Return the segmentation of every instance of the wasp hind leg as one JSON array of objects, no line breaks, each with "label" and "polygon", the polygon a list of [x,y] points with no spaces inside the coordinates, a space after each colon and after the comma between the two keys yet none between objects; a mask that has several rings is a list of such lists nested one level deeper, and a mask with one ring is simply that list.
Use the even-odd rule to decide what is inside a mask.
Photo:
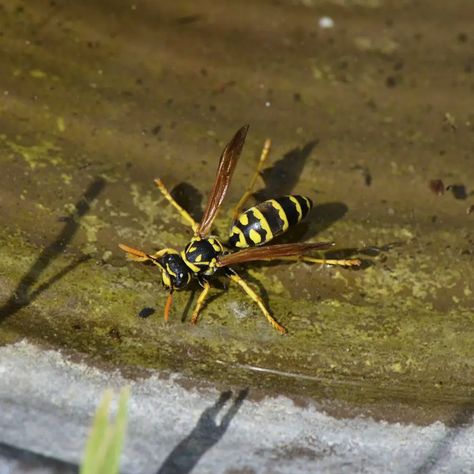
[{"label": "wasp hind leg", "polygon": [[303,256],[295,257],[286,258],[286,260],[302,261],[308,263],[315,263],[323,265],[331,265],[347,267],[357,267],[361,265],[362,261],[356,258],[354,259],[332,259],[318,258]]},{"label": "wasp hind leg", "polygon": [[253,189],[259,176],[260,176],[264,164],[268,157],[270,151],[271,145],[271,139],[266,139],[262,150],[260,158],[258,163],[257,168],[251,180],[249,185],[238,203],[235,207],[232,214],[232,222],[235,222],[240,214],[242,209],[247,201],[253,193]]},{"label": "wasp hind leg", "polygon": [[232,281],[236,282],[251,299],[256,302],[269,323],[277,330],[282,334],[286,334],[287,330],[274,319],[266,308],[260,296],[252,290],[245,280],[244,280],[237,274],[232,270],[228,269],[227,275]]},{"label": "wasp hind leg", "polygon": [[198,224],[184,208],[180,206],[172,196],[168,190],[160,179],[155,179],[155,183],[158,188],[163,195],[168,201],[178,212],[181,216],[192,228],[195,235],[197,234]]},{"label": "wasp hind leg", "polygon": [[210,286],[209,282],[206,280],[200,280],[200,282],[199,282],[203,288],[199,296],[191,319],[191,323],[196,325],[199,317],[199,314],[203,306],[206,297],[208,292],[209,292]]}]

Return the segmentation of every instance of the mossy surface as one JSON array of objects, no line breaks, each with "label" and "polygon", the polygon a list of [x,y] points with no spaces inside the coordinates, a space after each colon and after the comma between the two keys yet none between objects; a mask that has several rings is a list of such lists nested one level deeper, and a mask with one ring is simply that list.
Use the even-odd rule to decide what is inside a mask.
[{"label": "mossy surface", "polygon": [[[245,20],[208,1],[198,13],[183,3],[160,2],[160,7],[138,2],[133,10],[97,1],[64,7],[34,1],[26,4],[11,2],[0,7],[3,36],[0,117],[1,206],[0,343],[8,343],[25,338],[142,376],[148,368],[179,372],[198,382],[249,386],[263,394],[281,393],[318,401],[334,413],[368,413],[390,419],[430,420],[447,416],[470,404],[474,395],[474,317],[473,214],[466,214],[474,187],[472,112],[464,98],[473,86],[460,22],[458,35],[444,39],[428,20],[445,2],[434,2],[429,12],[419,5],[415,24],[403,22],[406,12],[388,2],[359,2],[355,5],[325,3],[335,17],[346,10],[351,14],[337,30],[322,32],[307,14],[318,15],[310,5],[253,3]],[[248,121],[252,128],[230,191],[215,227],[218,235],[226,236],[229,211],[248,181],[264,138],[270,135],[275,145],[259,198],[294,192],[308,195],[318,204],[308,220],[284,239],[289,240],[336,240],[341,255],[358,254],[366,263],[360,271],[314,267],[304,264],[253,264],[240,271],[262,293],[273,313],[290,333],[281,338],[240,290],[220,278],[196,328],[188,324],[196,291],[177,293],[171,321],[166,325],[161,317],[165,299],[156,270],[127,262],[116,246],[120,241],[149,251],[166,246],[183,247],[192,234],[153,186],[153,177],[161,177],[196,218],[213,181],[219,152],[237,127]],[[431,192],[428,182],[437,177],[454,186],[441,197]],[[454,71],[448,79],[437,74],[446,65]],[[208,50],[198,40],[214,38]],[[449,21],[450,9],[442,15]]]}]

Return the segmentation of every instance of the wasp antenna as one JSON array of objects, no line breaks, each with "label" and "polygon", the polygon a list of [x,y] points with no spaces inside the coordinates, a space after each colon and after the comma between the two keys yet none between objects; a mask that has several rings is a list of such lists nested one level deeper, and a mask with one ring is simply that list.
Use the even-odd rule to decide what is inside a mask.
[{"label": "wasp antenna", "polygon": [[137,249],[128,246],[124,244],[119,244],[119,248],[125,252],[126,252],[127,256],[130,260],[141,262],[144,262],[150,260],[150,257],[145,253]]}]

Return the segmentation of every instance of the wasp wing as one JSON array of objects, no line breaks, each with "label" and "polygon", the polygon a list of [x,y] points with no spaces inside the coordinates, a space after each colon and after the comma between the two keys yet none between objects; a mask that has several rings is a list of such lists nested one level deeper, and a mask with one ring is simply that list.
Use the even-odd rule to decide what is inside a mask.
[{"label": "wasp wing", "polygon": [[220,158],[214,185],[207,202],[203,217],[197,229],[197,234],[202,237],[208,234],[219,209],[222,203],[228,188],[233,173],[242,149],[247,133],[249,126],[247,125],[239,129],[231,140],[226,146]]},{"label": "wasp wing", "polygon": [[302,256],[306,253],[312,250],[324,250],[333,246],[334,242],[320,242],[316,243],[305,243],[283,244],[260,247],[249,248],[229,254],[220,256],[217,262],[217,266],[221,267],[253,261],[264,260],[269,260],[284,259],[290,257],[295,257]]}]

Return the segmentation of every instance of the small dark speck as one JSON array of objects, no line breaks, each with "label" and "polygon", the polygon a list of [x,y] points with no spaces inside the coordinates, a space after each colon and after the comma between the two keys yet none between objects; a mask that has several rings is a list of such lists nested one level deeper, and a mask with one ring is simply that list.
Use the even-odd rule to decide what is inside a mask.
[{"label": "small dark speck", "polygon": [[372,182],[372,176],[368,168],[365,168],[363,171],[363,175],[365,184],[366,186],[370,186]]},{"label": "small dark speck", "polygon": [[129,161],[127,163],[126,161],[125,167],[128,169],[132,167],[133,165],[133,163]]},{"label": "small dark speck", "polygon": [[153,135],[157,135],[161,130],[162,126],[161,125],[157,125],[151,129],[151,132]]},{"label": "small dark speck", "polygon": [[294,93],[293,98],[295,102],[301,102],[301,100],[302,98],[300,93]]},{"label": "small dark speck", "polygon": [[461,200],[465,200],[467,197],[466,187],[462,184],[453,184],[446,187],[446,190],[451,191],[455,199]]},{"label": "small dark speck", "polygon": [[122,338],[121,337],[120,331],[116,327],[112,327],[108,333],[110,337],[118,341],[121,341]]},{"label": "small dark speck", "polygon": [[444,194],[445,188],[443,181],[440,179],[434,179],[430,181],[429,186],[430,190],[436,195],[440,195]]},{"label": "small dark speck", "polygon": [[210,105],[209,107],[209,111],[214,112],[216,111],[216,106],[214,105]]},{"label": "small dark speck", "polygon": [[466,33],[462,32],[458,34],[457,38],[458,42],[462,43],[466,43],[468,39],[468,37]]},{"label": "small dark speck", "polygon": [[188,25],[199,21],[203,18],[202,17],[201,15],[187,15],[189,16],[185,16],[175,19],[175,23],[179,25]]},{"label": "small dark speck", "polygon": [[155,309],[148,307],[144,307],[138,314],[138,316],[142,318],[147,318],[154,314],[155,313]]},{"label": "small dark speck", "polygon": [[388,76],[386,79],[386,86],[390,88],[394,88],[397,84],[397,81],[395,77],[393,76]]}]

